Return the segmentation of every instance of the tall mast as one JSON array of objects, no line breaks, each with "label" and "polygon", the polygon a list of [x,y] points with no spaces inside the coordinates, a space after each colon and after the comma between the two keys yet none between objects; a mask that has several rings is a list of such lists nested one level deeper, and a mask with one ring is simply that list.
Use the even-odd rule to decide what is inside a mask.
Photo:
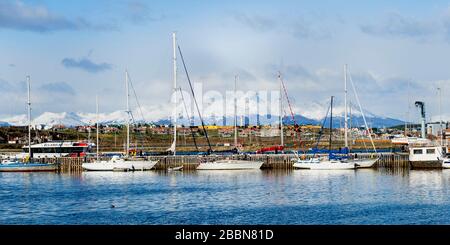
[{"label": "tall mast", "polygon": [[333,129],[332,131],[333,127],[332,125],[333,117],[333,102],[334,96],[331,96],[330,114],[330,129],[329,146],[329,150],[331,155],[332,145],[332,135]]},{"label": "tall mast", "polygon": [[407,119],[405,123],[405,137],[408,137],[408,133],[407,135],[408,129],[408,122],[410,122],[410,111],[411,107],[410,102],[410,82],[408,79],[407,95],[408,98],[407,99],[408,106],[407,115]]},{"label": "tall mast", "polygon": [[[349,120],[348,125],[349,123],[350,134],[351,142],[352,142],[353,142],[352,125],[352,103],[353,102],[349,101]],[[353,143],[350,143],[352,144],[353,144]]]},{"label": "tall mast", "polygon": [[29,157],[29,161],[31,161],[31,123],[31,94],[30,96],[31,91],[31,87],[30,76],[27,76],[27,83],[28,87],[27,94],[28,100],[27,98],[28,112],[28,147]]},{"label": "tall mast", "polygon": [[238,135],[237,128],[237,97],[236,99],[237,93],[237,81],[238,77],[236,74],[235,78],[234,87],[234,144],[236,149],[237,147],[237,133]]},{"label": "tall mast", "polygon": [[441,140],[441,148],[443,145],[443,132],[444,134],[443,130],[442,119],[441,104],[442,100],[441,99],[441,89],[440,87],[436,88],[438,89],[439,95],[439,112],[440,118],[439,116],[440,124]]},{"label": "tall mast", "polygon": [[177,131],[177,115],[178,117],[177,110],[177,58],[176,51],[177,53],[176,46],[176,33],[174,32],[172,33],[173,43],[173,88],[175,100],[174,105],[175,115],[173,119],[174,134],[174,138],[173,145],[174,146],[173,150],[173,154],[176,155],[176,151]]},{"label": "tall mast", "polygon": [[89,125],[88,132],[88,143],[92,142],[91,141],[91,127],[90,126],[92,125]]},{"label": "tall mast", "polygon": [[126,124],[127,130],[126,153],[126,157],[130,156],[129,155],[130,137],[130,118],[129,99],[129,89],[128,76],[128,72],[127,69],[125,73],[126,79],[125,78],[126,92],[126,111],[127,115]]},{"label": "tall mast", "polygon": [[348,115],[347,110],[348,106],[347,101],[347,64],[345,64],[344,67],[344,94],[345,92],[344,101],[344,131],[345,147],[347,148],[349,147],[348,142]]},{"label": "tall mast", "polygon": [[280,113],[279,123],[280,125],[280,134],[281,146],[284,146],[284,140],[283,123],[283,106],[282,104],[283,102],[282,87],[281,72],[278,72],[278,77],[280,85],[280,98],[279,103],[280,109],[279,107]]},{"label": "tall mast", "polygon": [[99,110],[98,99],[98,95],[96,95],[96,154],[97,162],[99,159],[99,114],[98,116]]}]

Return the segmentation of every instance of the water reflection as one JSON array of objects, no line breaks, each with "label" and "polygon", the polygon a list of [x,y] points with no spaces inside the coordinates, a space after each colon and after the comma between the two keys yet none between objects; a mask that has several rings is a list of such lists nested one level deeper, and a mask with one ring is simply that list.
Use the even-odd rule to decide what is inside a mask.
[{"label": "water reflection", "polygon": [[[401,176],[405,177],[409,174],[411,170],[407,168],[402,168],[388,167],[384,167],[382,168],[372,169],[376,171],[377,171],[382,174],[393,175]],[[357,171],[361,171],[359,168]]]},{"label": "water reflection", "polygon": [[193,171],[104,172],[60,173],[0,173],[0,185],[3,189],[0,193],[0,223],[7,224],[224,224],[375,224],[450,223],[450,170],[425,171],[401,169],[381,169],[339,170],[271,170]]}]

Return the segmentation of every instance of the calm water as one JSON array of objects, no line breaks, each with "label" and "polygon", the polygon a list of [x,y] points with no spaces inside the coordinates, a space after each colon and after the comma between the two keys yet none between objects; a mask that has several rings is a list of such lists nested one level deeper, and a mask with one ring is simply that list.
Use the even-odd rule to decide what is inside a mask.
[{"label": "calm water", "polygon": [[74,175],[47,173],[0,173],[0,224],[450,224],[450,170],[436,171],[405,171],[369,170],[345,171],[261,171],[218,171],[178,172],[168,173],[162,172],[106,173],[87,172]]}]

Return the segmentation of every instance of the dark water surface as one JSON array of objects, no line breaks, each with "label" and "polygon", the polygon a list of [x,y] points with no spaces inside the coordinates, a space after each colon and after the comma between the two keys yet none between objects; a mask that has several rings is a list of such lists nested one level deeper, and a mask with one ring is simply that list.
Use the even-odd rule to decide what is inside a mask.
[{"label": "dark water surface", "polygon": [[425,171],[391,170],[369,170],[309,171],[305,170],[285,171],[208,171],[186,172],[140,172],[130,173],[108,172],[87,172],[76,174],[34,173],[0,173],[0,224],[450,224],[450,170]]}]

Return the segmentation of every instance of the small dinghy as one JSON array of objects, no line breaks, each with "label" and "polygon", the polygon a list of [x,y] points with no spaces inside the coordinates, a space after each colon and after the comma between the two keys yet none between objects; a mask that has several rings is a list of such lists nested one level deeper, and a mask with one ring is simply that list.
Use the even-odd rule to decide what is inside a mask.
[{"label": "small dinghy", "polygon": [[183,170],[183,166],[178,166],[180,167],[170,167],[169,166],[168,171],[182,171]]}]

